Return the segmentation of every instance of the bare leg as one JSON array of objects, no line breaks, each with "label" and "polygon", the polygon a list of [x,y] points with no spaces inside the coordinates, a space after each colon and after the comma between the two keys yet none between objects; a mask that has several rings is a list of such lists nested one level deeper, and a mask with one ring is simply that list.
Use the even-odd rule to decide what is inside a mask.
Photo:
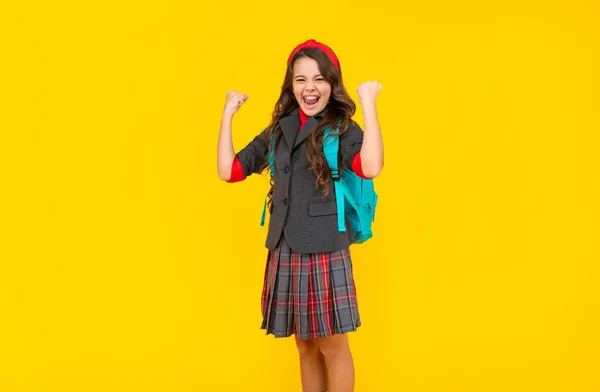
[{"label": "bare leg", "polygon": [[327,375],[325,359],[319,348],[317,339],[300,340],[295,334],[296,344],[299,352],[300,360],[301,379],[303,390],[305,392],[323,392],[327,390],[326,381],[326,373]]},{"label": "bare leg", "polygon": [[325,356],[327,363],[328,371],[327,375],[329,387],[329,392],[353,392],[354,388],[355,374],[353,361],[349,346],[347,334],[336,334],[325,338],[318,338],[320,350]]}]

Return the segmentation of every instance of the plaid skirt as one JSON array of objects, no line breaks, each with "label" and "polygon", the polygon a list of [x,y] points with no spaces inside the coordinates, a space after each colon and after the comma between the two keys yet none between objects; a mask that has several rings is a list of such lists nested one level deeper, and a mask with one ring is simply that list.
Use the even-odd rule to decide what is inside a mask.
[{"label": "plaid skirt", "polygon": [[288,337],[294,333],[300,339],[308,339],[355,331],[361,324],[357,303],[356,292],[349,249],[320,253],[298,253],[292,250],[282,237],[277,248],[268,252],[261,302],[263,320],[261,328],[266,330],[266,334],[272,334],[276,337]]}]

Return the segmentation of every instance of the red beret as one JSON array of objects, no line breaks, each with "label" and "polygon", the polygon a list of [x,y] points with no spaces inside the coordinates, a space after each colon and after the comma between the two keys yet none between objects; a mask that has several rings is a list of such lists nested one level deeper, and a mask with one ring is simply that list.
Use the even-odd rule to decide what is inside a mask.
[{"label": "red beret", "polygon": [[324,52],[330,59],[333,63],[337,70],[340,71],[339,61],[337,57],[330,47],[324,44],[311,39],[303,43],[296,46],[290,55],[287,62],[289,64],[294,55],[300,50],[304,48],[312,47],[313,48],[317,48]]}]

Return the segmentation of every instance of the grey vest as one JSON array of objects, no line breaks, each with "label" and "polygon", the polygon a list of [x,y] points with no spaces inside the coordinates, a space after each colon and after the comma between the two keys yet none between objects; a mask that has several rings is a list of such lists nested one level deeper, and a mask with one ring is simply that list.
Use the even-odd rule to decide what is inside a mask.
[{"label": "grey vest", "polygon": [[[270,219],[266,245],[267,249],[275,249],[282,235],[293,251],[304,253],[329,252],[349,247],[355,241],[350,225],[347,221],[347,232],[338,232],[334,182],[330,178],[328,195],[324,200],[322,192],[316,189],[316,177],[312,170],[306,170],[308,162],[305,140],[316,128],[328,110],[327,106],[321,113],[309,118],[299,133],[300,121],[298,108],[279,121],[283,135],[275,153],[274,192],[270,212]],[[268,148],[265,138],[266,129],[237,154],[246,176],[260,172],[260,167],[265,161],[268,152]],[[353,156],[362,149],[363,131],[353,120],[349,129],[340,139],[340,157],[341,167],[351,170]]]}]

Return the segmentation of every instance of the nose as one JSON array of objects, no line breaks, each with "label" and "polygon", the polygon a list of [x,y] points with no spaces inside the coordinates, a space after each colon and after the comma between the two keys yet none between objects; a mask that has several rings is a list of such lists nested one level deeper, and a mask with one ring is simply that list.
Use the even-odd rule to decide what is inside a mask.
[{"label": "nose", "polygon": [[309,91],[311,91],[315,90],[315,86],[314,83],[310,82],[309,81],[306,85],[305,89]]}]

